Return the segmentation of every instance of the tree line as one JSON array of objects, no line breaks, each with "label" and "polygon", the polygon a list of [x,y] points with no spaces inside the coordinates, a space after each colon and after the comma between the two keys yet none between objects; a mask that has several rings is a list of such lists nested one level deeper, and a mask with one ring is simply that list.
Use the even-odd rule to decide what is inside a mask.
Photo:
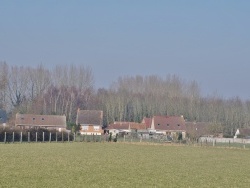
[{"label": "tree line", "polygon": [[9,112],[10,118],[14,116],[16,112],[25,113],[66,115],[68,122],[75,122],[77,109],[90,109],[103,110],[104,114],[104,127],[115,121],[131,121],[140,122],[143,117],[151,117],[154,115],[174,115],[178,116],[183,115],[187,121],[211,122],[215,125],[214,127],[224,132],[224,134],[233,135],[237,128],[249,127],[250,123],[250,100],[242,100],[238,97],[227,99],[216,95],[210,96],[202,96],[199,86],[196,81],[187,81],[182,79],[176,75],[168,75],[164,78],[155,75],[145,76],[129,76],[121,77],[111,84],[109,88],[95,88],[94,81],[94,76],[90,67],[70,65],[58,66],[51,70],[39,64],[37,67],[10,66],[4,62],[0,62],[0,108],[4,109]]}]

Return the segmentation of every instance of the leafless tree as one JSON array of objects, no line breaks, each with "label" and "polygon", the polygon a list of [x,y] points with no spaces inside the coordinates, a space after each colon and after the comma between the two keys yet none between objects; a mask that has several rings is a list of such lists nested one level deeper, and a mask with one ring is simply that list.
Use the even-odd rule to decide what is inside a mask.
[{"label": "leafless tree", "polygon": [[[68,121],[74,122],[76,115],[77,108],[86,109],[96,109],[104,111],[104,125],[117,121],[133,121],[140,122],[143,117],[151,117],[154,115],[182,115],[189,121],[200,121],[209,122],[215,125],[220,125],[218,129],[222,129],[225,134],[233,135],[237,128],[246,127],[250,127],[250,101],[244,101],[237,97],[226,99],[218,95],[206,96],[201,95],[200,88],[196,81],[186,81],[175,75],[168,75],[164,78],[155,75],[143,76],[127,76],[118,78],[108,89],[101,88],[94,90],[94,77],[91,68],[82,65],[78,66],[72,65],[58,65],[52,70],[47,69],[42,64],[35,67],[9,66],[4,62],[0,62],[0,108],[4,108],[14,112],[19,111],[26,113],[49,114],[65,114]],[[217,131],[218,126],[213,129]]]},{"label": "leafless tree", "polygon": [[7,97],[8,81],[8,66],[6,62],[0,62],[0,108],[2,108],[6,109],[7,107]]},{"label": "leafless tree", "polygon": [[8,96],[10,100],[12,105],[15,107],[20,107],[21,104],[26,100],[27,100],[29,89],[30,91],[29,85],[30,87],[29,79],[27,75],[28,73],[27,69],[24,67],[12,66],[10,69],[10,71],[8,79]]}]

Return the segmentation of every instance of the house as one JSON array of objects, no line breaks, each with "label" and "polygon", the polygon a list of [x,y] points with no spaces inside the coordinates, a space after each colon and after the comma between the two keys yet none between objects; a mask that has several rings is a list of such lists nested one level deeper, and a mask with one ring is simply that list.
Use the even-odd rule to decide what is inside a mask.
[{"label": "house", "polygon": [[183,116],[153,116],[150,129],[149,130],[151,133],[158,134],[166,135],[171,137],[172,138],[178,138],[176,137],[180,135],[184,138],[186,137],[186,125]]},{"label": "house", "polygon": [[80,133],[84,135],[99,135],[103,134],[102,125],[103,127],[103,111],[97,110],[82,110],[78,109],[77,113],[76,122],[77,126],[79,123],[81,127]]},{"label": "house", "polygon": [[42,115],[26,114],[22,114],[18,113],[16,114],[15,125],[16,127],[27,128],[41,128],[56,129],[60,131],[66,130],[66,116],[64,115]]},{"label": "house", "polygon": [[136,133],[141,131],[142,130],[146,130],[146,124],[144,123],[128,122],[114,122],[114,123],[109,125],[106,129],[110,133],[112,133],[112,135],[120,134],[125,133],[123,134],[128,134],[133,132]]},{"label": "house", "polygon": [[5,126],[7,121],[7,116],[6,111],[5,111],[1,109],[0,110],[0,125],[1,125]]},{"label": "house", "polygon": [[152,118],[148,118],[144,117],[141,123],[144,123],[146,125],[146,129],[150,129],[151,127],[152,122]]},{"label": "house", "polygon": [[209,137],[211,136],[211,128],[212,124],[207,122],[186,122],[186,129],[188,137],[191,138],[196,139],[202,136]]},{"label": "house", "polygon": [[250,138],[250,128],[241,128],[237,129],[237,130],[235,134],[234,138]]}]

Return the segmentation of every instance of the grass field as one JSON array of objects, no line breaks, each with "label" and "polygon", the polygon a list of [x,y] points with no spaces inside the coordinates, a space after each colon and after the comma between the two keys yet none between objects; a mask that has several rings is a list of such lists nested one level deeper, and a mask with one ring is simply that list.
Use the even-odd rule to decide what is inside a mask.
[{"label": "grass field", "polygon": [[150,145],[118,143],[93,143],[52,143],[0,144],[0,166],[1,172],[0,187],[114,187],[215,187],[249,187],[250,183],[250,150],[203,147]]}]

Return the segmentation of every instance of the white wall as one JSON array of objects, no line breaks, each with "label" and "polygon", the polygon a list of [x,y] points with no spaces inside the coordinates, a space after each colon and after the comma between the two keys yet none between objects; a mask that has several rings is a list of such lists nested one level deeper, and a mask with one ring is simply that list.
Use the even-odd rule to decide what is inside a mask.
[{"label": "white wall", "polygon": [[201,136],[200,141],[204,142],[208,141],[206,142],[212,142],[216,141],[214,142],[225,143],[230,143],[228,142],[233,143],[250,143],[250,139],[233,138],[214,138],[206,137],[202,137]]}]

